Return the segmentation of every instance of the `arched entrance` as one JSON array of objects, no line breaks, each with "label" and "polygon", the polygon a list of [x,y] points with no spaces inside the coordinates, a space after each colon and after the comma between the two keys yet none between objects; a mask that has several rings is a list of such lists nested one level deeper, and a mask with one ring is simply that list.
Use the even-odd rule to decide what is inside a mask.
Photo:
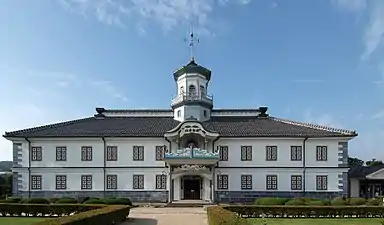
[{"label": "arched entrance", "polygon": [[201,197],[201,193],[203,182],[203,180],[201,176],[195,175],[186,175],[181,177],[181,188],[183,192],[182,200],[183,199],[188,200],[197,200],[202,199]]}]

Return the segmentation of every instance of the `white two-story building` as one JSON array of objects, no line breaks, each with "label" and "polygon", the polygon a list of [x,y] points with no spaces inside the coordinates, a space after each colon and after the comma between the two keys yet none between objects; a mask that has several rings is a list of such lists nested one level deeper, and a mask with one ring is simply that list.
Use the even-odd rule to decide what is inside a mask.
[{"label": "white two-story building", "polygon": [[171,103],[171,109],[112,109],[96,108],[97,113],[93,116],[85,118],[5,133],[4,137],[13,142],[14,168],[14,195],[30,197],[91,196],[105,197],[112,196],[121,196],[130,198],[134,202],[172,202],[188,199],[199,199],[209,202],[235,202],[252,201],[258,197],[272,196],[291,197],[304,196],[324,198],[347,195],[348,189],[347,165],[348,151],[348,141],[357,136],[357,132],[282,119],[267,114],[267,106],[254,109],[213,109],[213,98],[207,94],[211,71],[199,65],[193,60],[173,73],[177,85],[176,96]]}]

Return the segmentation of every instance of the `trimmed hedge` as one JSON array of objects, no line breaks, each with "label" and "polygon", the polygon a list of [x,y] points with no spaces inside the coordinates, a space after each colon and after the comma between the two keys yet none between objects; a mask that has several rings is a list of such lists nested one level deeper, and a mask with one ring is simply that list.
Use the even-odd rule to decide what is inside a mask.
[{"label": "trimmed hedge", "polygon": [[26,216],[30,215],[33,216],[55,216],[57,215],[62,216],[66,216],[72,213],[78,213],[101,208],[102,206],[91,205],[71,204],[64,204],[60,205],[54,204],[26,204],[14,203],[12,204],[0,203],[0,212],[2,216]]},{"label": "trimmed hedge", "polygon": [[129,214],[131,208],[127,206],[117,205],[115,206],[109,206],[91,210],[89,211],[83,212],[70,216],[61,217],[56,219],[52,219],[31,224],[34,225],[91,225],[98,224],[107,225],[111,225],[119,223],[125,221]]},{"label": "trimmed hedge", "polygon": [[211,225],[248,225],[252,224],[251,221],[247,221],[247,220],[228,210],[220,206],[209,206],[211,207],[207,207],[207,212],[208,224]]},{"label": "trimmed hedge", "polygon": [[368,217],[377,217],[381,218],[384,217],[384,206],[229,206],[223,208],[236,213],[243,217],[258,218],[265,216],[266,217],[294,217],[320,218],[347,217],[359,217],[363,218]]}]

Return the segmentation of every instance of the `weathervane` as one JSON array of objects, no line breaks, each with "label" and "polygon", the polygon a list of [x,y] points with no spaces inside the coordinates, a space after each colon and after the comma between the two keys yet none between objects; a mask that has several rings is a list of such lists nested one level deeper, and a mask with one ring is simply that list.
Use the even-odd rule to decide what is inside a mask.
[{"label": "weathervane", "polygon": [[193,30],[191,27],[190,32],[189,40],[185,39],[186,43],[188,41],[189,48],[190,54],[190,60],[193,61],[194,61],[194,49],[195,45],[199,43],[199,38],[196,38],[194,35]]}]

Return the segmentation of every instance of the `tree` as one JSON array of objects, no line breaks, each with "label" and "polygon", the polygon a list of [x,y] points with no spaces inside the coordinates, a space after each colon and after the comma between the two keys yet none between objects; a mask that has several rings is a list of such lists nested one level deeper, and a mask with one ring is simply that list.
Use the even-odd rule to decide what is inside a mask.
[{"label": "tree", "polygon": [[352,157],[348,157],[348,165],[351,166],[362,166],[364,165],[364,161],[358,158]]},{"label": "tree", "polygon": [[382,160],[376,160],[374,157],[372,160],[366,161],[366,165],[369,166],[383,165],[384,164]]}]

